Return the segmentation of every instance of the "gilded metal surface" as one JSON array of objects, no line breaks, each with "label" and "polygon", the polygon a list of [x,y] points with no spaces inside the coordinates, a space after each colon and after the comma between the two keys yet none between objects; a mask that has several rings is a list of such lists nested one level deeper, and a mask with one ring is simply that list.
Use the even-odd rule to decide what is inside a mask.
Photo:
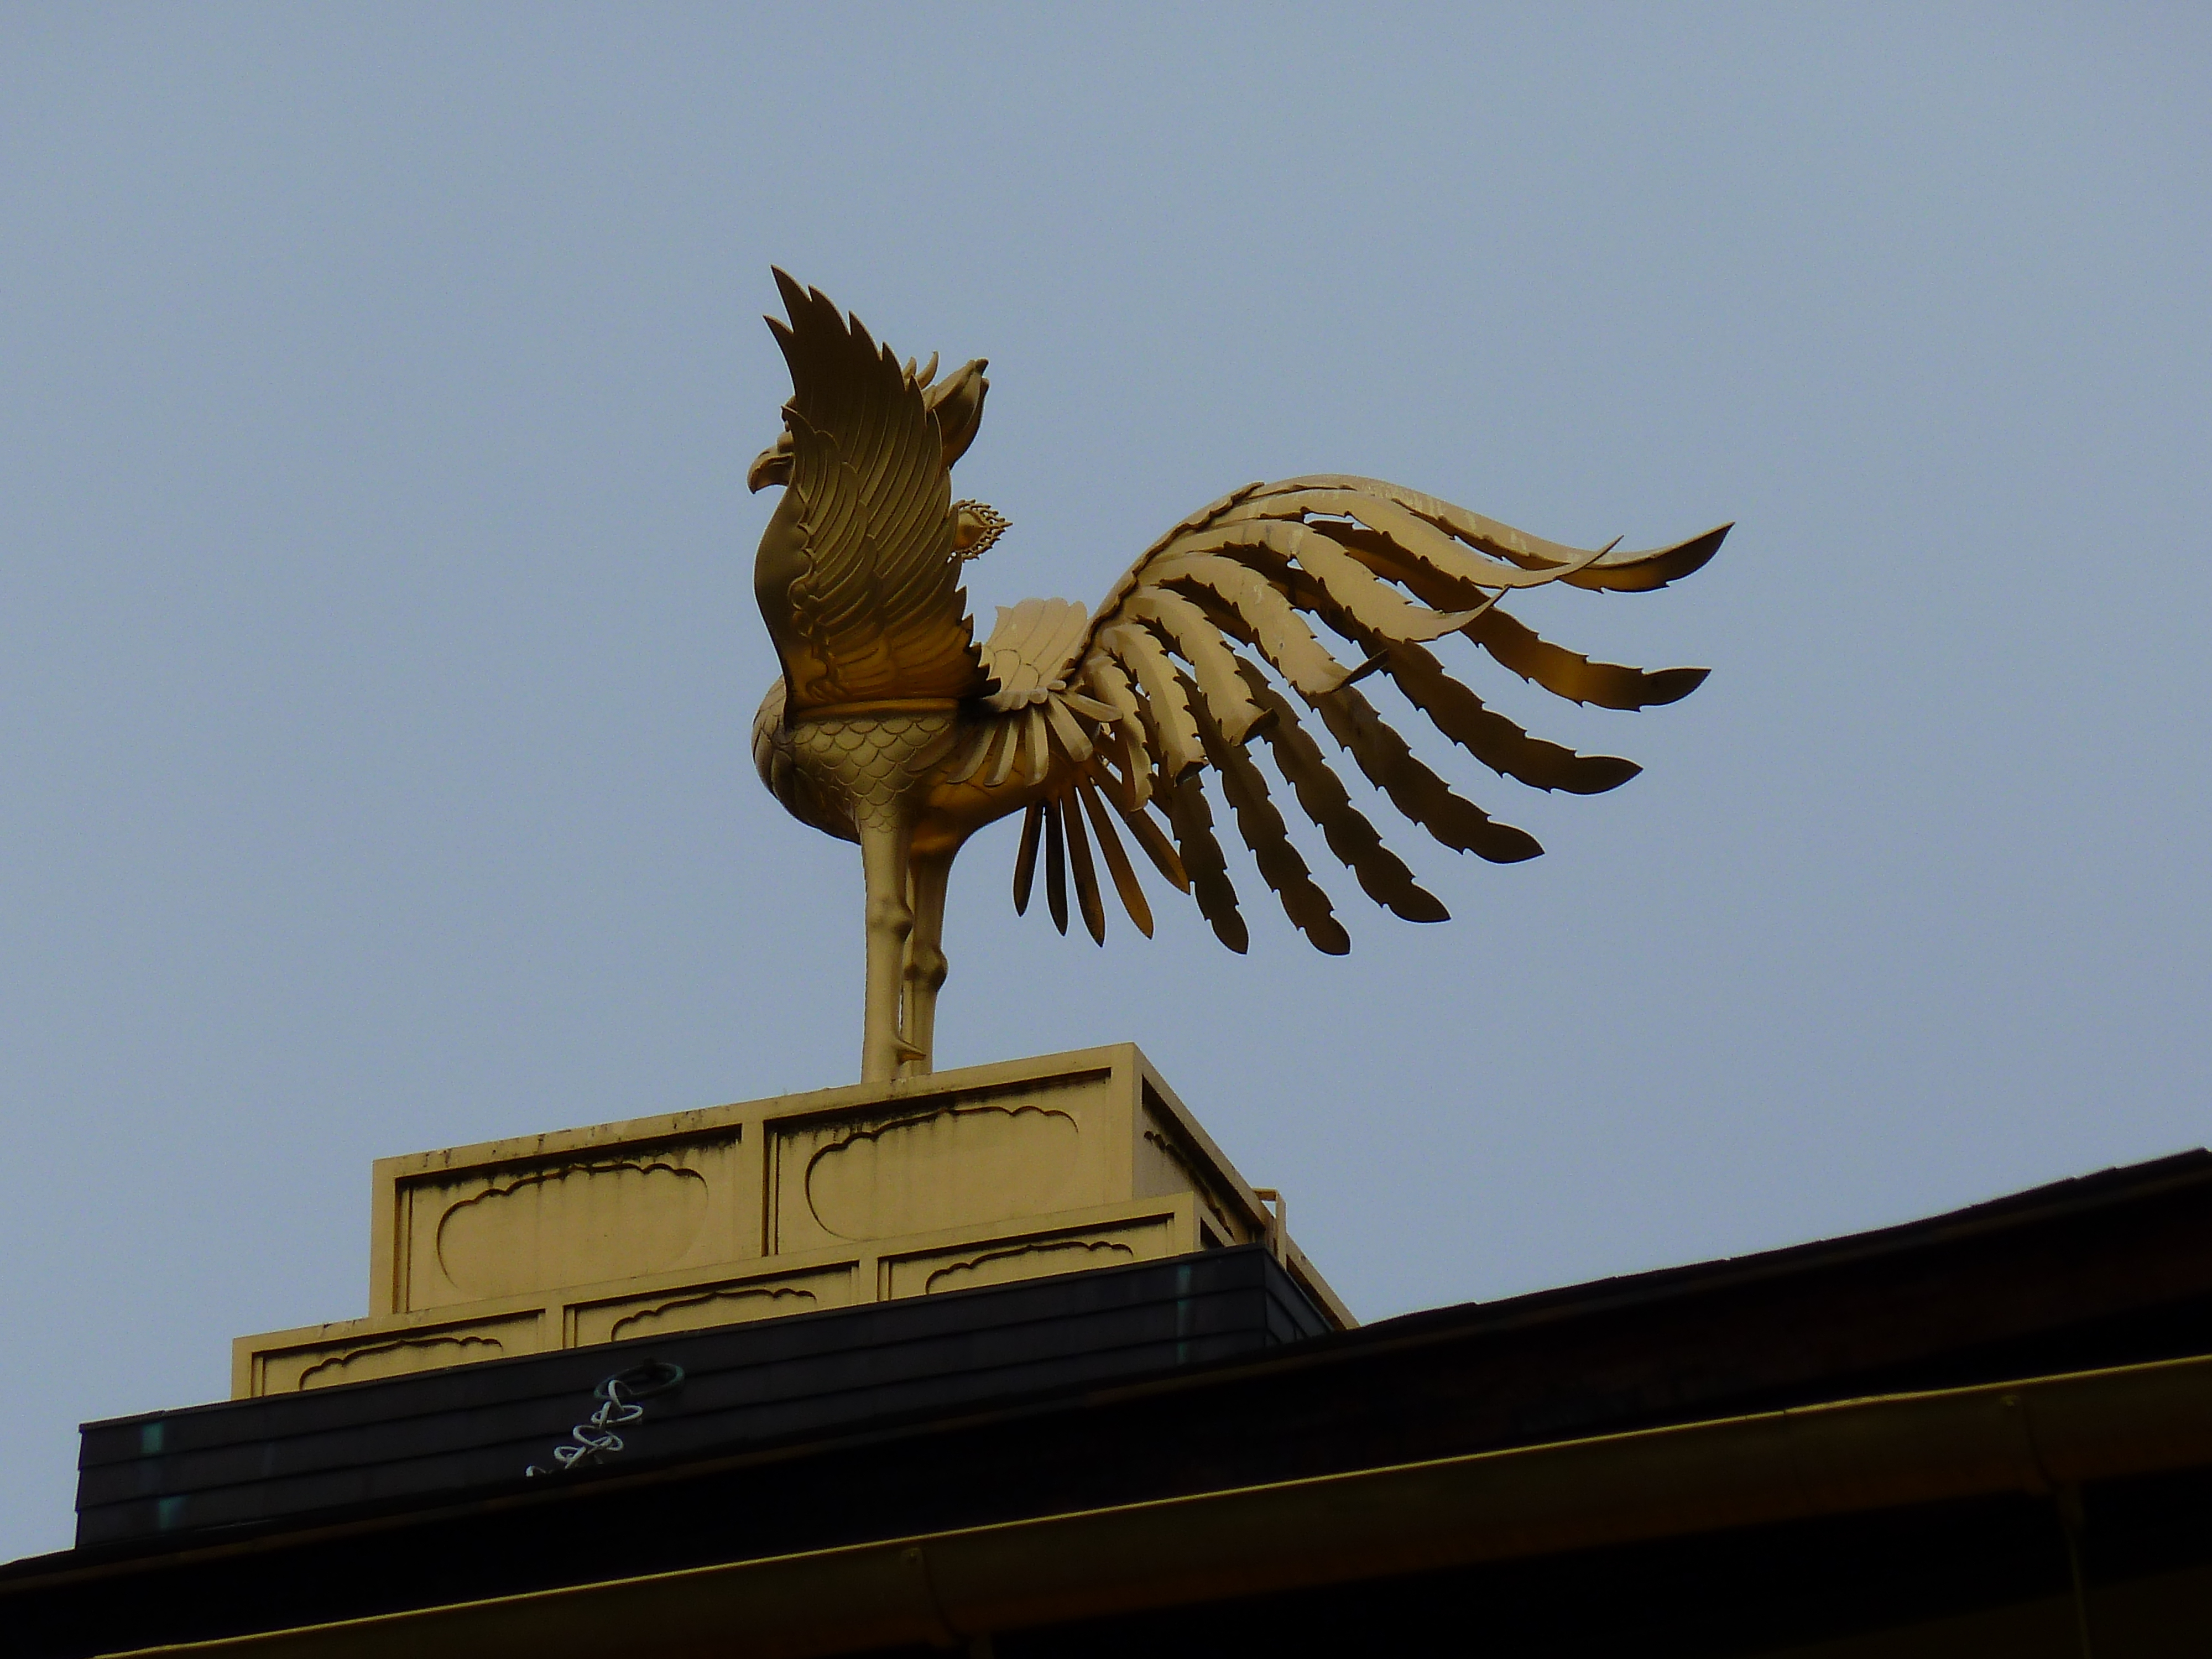
[{"label": "gilded metal surface", "polygon": [[387,1158],[375,1166],[368,1317],[240,1337],[233,1345],[233,1396],[241,1398],[308,1390],[489,1360],[946,1291],[1263,1241],[1331,1324],[1349,1328],[1353,1317],[1285,1231],[1280,1194],[1249,1187],[1166,1081],[1134,1045],[1121,1044]]},{"label": "gilded metal surface", "polygon": [[1531,836],[1492,819],[1420,762],[1357,687],[1379,672],[1451,740],[1492,770],[1542,789],[1591,794],[1624,783],[1638,767],[1532,738],[1449,674],[1426,645],[1458,632],[1519,677],[1575,702],[1636,709],[1686,696],[1706,670],[1644,671],[1590,660],[1540,639],[1498,607],[1505,593],[1552,583],[1616,592],[1649,591],[1697,570],[1717,550],[1729,526],[1651,550],[1578,550],[1536,537],[1380,479],[1325,474],[1243,486],[1174,526],[1116,581],[1094,614],[1073,600],[1031,599],[1006,609],[979,648],[958,577],[1008,526],[987,504],[951,499],[951,469],[975,437],[988,385],[979,359],[944,377],[898,359],[823,295],[775,273],[791,320],[769,319],[793,374],[782,435],[750,465],[750,487],[785,486],[756,558],[755,590],[784,672],[757,715],[752,745],[763,781],[799,821],[860,845],[866,892],[864,1080],[930,1070],[948,870],[968,836],[1003,816],[1025,815],[1013,878],[1016,909],[1026,910],[1042,853],[1048,909],[1066,933],[1071,884],[1085,929],[1103,945],[1109,883],[1140,933],[1153,925],[1125,833],[1170,884],[1191,895],[1222,942],[1241,953],[1249,937],[1218,838],[1212,784],[1291,921],[1322,951],[1346,952],[1350,938],[1291,841],[1250,745],[1261,742],[1302,809],[1371,899],[1410,921],[1448,917],[1357,807],[1297,713],[1302,705],[1399,811],[1448,848],[1509,863],[1542,851]]}]

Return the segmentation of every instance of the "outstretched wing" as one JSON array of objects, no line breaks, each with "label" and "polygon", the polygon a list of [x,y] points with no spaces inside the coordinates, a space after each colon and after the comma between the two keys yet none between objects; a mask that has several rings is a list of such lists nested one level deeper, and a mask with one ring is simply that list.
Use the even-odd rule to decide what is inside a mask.
[{"label": "outstretched wing", "polygon": [[795,391],[784,412],[793,453],[787,497],[764,543],[756,581],[764,614],[793,685],[794,711],[866,700],[969,697],[988,689],[960,591],[948,468],[939,423],[915,374],[823,295],[775,272],[791,322],[768,319],[790,366]]},{"label": "outstretched wing", "polygon": [[[1097,823],[1103,792],[1176,884],[1188,888],[1222,942],[1241,952],[1248,939],[1207,791],[1213,785],[1290,919],[1323,952],[1347,951],[1350,939],[1290,836],[1250,745],[1262,742],[1300,808],[1371,898],[1407,921],[1442,921],[1447,915],[1356,806],[1298,713],[1301,704],[1397,810],[1446,846],[1499,863],[1535,857],[1542,848],[1523,831],[1495,821],[1420,761],[1357,687],[1370,673],[1385,673],[1443,733],[1493,770],[1539,788],[1589,794],[1619,786],[1640,769],[1620,757],[1583,755],[1530,736],[1451,676],[1427,644],[1463,632],[1511,672],[1568,699],[1629,709],[1679,700],[1704,679],[1701,668],[1647,672],[1592,661],[1543,641],[1496,607],[1508,592],[1559,580],[1584,587],[1644,592],[1695,571],[1717,552],[1728,526],[1669,547],[1633,552],[1566,548],[1385,481],[1330,475],[1247,486],[1183,520],[1153,545],[1116,584],[1082,638],[1034,675],[1084,705],[1053,722],[1074,781],[1067,800],[1032,807],[1017,878],[1018,902],[1025,899],[1041,828],[1051,854],[1081,833],[1075,799]],[[1066,897],[1052,890],[1054,915],[1065,925]],[[1062,860],[1048,860],[1048,890]]]}]

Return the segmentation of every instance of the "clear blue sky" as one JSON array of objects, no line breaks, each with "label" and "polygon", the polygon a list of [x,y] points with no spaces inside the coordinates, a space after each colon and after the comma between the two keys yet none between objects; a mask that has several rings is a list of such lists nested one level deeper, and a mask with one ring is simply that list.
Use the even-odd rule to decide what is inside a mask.
[{"label": "clear blue sky", "polygon": [[68,1542],[76,1421],[221,1397],[232,1335],[363,1312],[372,1158],[843,1082],[856,1074],[860,909],[854,854],[786,819],[753,779],[744,737],[773,660],[750,598],[749,560],[769,503],[742,487],[787,386],[764,327],[773,261],[825,288],[902,350],[993,359],[990,412],[957,482],[1014,520],[969,584],[981,608],[1042,593],[1092,600],[1161,528],[1231,485],[1317,469],[1381,473],[1554,538],[1650,543],[1739,520],[1717,563],[1663,595],[1542,594],[1529,620],[1596,655],[1716,671],[1688,702],[1635,716],[1573,708],[1455,656],[1540,734],[1645,762],[1646,775],[1600,799],[1538,796],[1425,744],[1468,793],[1551,849],[1507,870],[1394,837],[1458,920],[1410,928],[1332,876],[1355,952],[1316,957],[1246,878],[1255,950],[1237,960],[1164,893],[1159,939],[1066,939],[1009,913],[1010,825],[971,849],[957,878],[941,1058],[950,1065],[1129,1038],[1144,1044],[1251,1178],[1286,1190],[1301,1241],[1368,1318],[1870,1227],[2207,1139],[2209,353],[2208,13],[2186,6],[1406,7],[79,6],[0,6],[0,1558]]}]

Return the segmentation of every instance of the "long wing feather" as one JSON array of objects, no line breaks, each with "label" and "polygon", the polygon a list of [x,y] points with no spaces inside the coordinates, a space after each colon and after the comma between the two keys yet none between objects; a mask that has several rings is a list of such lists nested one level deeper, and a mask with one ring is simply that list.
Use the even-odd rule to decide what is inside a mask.
[{"label": "long wing feather", "polygon": [[[1177,890],[1188,893],[1191,889],[1191,878],[1173,844],[1148,811],[1140,808],[1123,812],[1123,819],[1155,867]],[[1153,804],[1159,805],[1159,799],[1156,794]]]},{"label": "long wing feather", "polygon": [[795,575],[764,560],[758,587],[765,617],[795,690],[794,712],[866,698],[970,697],[988,688],[958,584],[949,479],[938,422],[914,377],[855,320],[848,321],[825,296],[776,273],[791,321],[769,320],[791,368],[795,392],[785,411],[794,453],[787,490],[795,501],[799,557]]},{"label": "long wing feather", "polygon": [[1385,540],[1406,556],[1454,579],[1486,587],[1511,588],[1542,586],[1595,563],[1607,550],[1581,551],[1555,567],[1526,569],[1510,562],[1474,556],[1463,544],[1390,500],[1349,489],[1309,489],[1280,494],[1265,493],[1233,508],[1226,520],[1351,518]]},{"label": "long wing feather", "polygon": [[1098,694],[1101,701],[1116,710],[1116,730],[1122,745],[1121,763],[1127,786],[1127,805],[1132,811],[1142,806],[1150,793],[1150,775],[1153,763],[1140,705],[1127,674],[1115,660],[1103,651],[1095,650],[1085,659],[1083,671],[1085,682]]},{"label": "long wing feather", "polygon": [[1032,704],[1024,714],[1024,744],[1027,757],[1028,775],[1030,783],[1043,784],[1049,776],[1050,754],[1046,718],[1040,708]]},{"label": "long wing feather", "polygon": [[1388,795],[1398,810],[1419,824],[1442,844],[1498,863],[1517,862],[1539,855],[1542,846],[1523,830],[1493,821],[1476,805],[1453,793],[1443,779],[1414,757],[1403,738],[1383,720],[1357,688],[1347,686],[1310,702],[1333,734],[1352,754],[1363,773]]},{"label": "long wing feather", "polygon": [[1097,641],[1129,670],[1145,695],[1140,707],[1150,721],[1160,760],[1171,779],[1178,777],[1203,761],[1203,752],[1188,704],[1170,659],[1148,629],[1126,623],[1099,633]]},{"label": "long wing feather", "polygon": [[1096,788],[1085,779],[1079,779],[1076,787],[1127,915],[1140,933],[1149,939],[1154,932],[1154,923],[1149,903],[1112,823],[1112,817]]},{"label": "long wing feather", "polygon": [[[1246,742],[1263,738],[1305,813],[1372,899],[1410,921],[1444,920],[1446,909],[1383,844],[1263,665],[1281,677],[1395,806],[1443,844],[1499,863],[1540,854],[1534,837],[1491,817],[1418,759],[1353,683],[1378,668],[1451,740],[1498,772],[1537,787],[1584,794],[1613,787],[1638,771],[1632,761],[1576,751],[1535,738],[1489,707],[1423,645],[1461,630],[1508,669],[1566,697],[1620,708],[1648,706],[1686,696],[1703,670],[1644,671],[1593,662],[1547,643],[1494,608],[1502,593],[1559,580],[1585,588],[1635,591],[1662,586],[1702,566],[1718,547],[1726,528],[1668,547],[1631,552],[1550,543],[1402,486],[1347,475],[1315,475],[1234,491],[1171,527],[1110,588],[1048,698],[1052,737],[1080,767],[1074,793],[1042,826],[1048,860],[1064,838],[1074,860],[1085,814],[1126,903],[1142,900],[1099,795],[1105,793],[1155,864],[1192,894],[1222,941],[1242,951],[1249,943],[1204,788],[1203,772],[1214,770],[1263,877],[1309,939],[1325,951],[1347,948],[1341,925],[1290,837]],[[1318,623],[1365,653],[1348,667],[1316,631]],[[1169,822],[1173,844],[1144,808],[1150,800]]]},{"label": "long wing feather", "polygon": [[1042,803],[1033,801],[1026,811],[1015,871],[1013,888],[1014,907],[1018,915],[1025,913],[1031,894],[1044,811]]},{"label": "long wing feather", "polygon": [[1076,790],[1072,787],[1058,798],[1079,911],[1096,944],[1103,945],[1105,939],[1105,915],[1081,811],[1075,799]]},{"label": "long wing feather", "polygon": [[1345,613],[1293,573],[1292,594],[1371,655],[1361,671],[1381,667],[1443,733],[1493,769],[1536,787],[1583,794],[1601,793],[1622,784],[1642,770],[1636,763],[1617,757],[1583,756],[1567,748],[1528,737],[1517,725],[1486,708],[1477,695],[1449,675],[1432,653],[1416,643],[1391,641]]},{"label": "long wing feather", "polygon": [[[1462,630],[1511,671],[1569,700],[1615,708],[1639,708],[1680,700],[1704,681],[1710,671],[1690,667],[1651,671],[1594,661],[1546,641],[1498,608],[1486,608]],[[1386,539],[1364,526],[1332,523],[1316,526],[1380,576],[1403,583],[1430,605],[1472,605],[1480,603],[1481,590],[1473,584],[1411,561]]]},{"label": "long wing feather", "polygon": [[1582,755],[1564,746],[1531,738],[1514,722],[1488,708],[1472,690],[1449,677],[1435,656],[1420,645],[1375,641],[1380,665],[1413,704],[1422,710],[1442,732],[1493,770],[1534,787],[1578,794],[1599,793],[1620,786],[1641,772],[1637,763],[1618,757]]},{"label": "long wing feather", "polygon": [[1089,759],[1094,751],[1094,745],[1066,704],[1059,695],[1048,695],[1041,707],[1047,722],[1070,759],[1079,764]]},{"label": "long wing feather", "polygon": [[1328,591],[1332,600],[1367,626],[1393,639],[1428,640],[1457,630],[1473,618],[1470,613],[1439,613],[1412,603],[1393,588],[1374,580],[1372,573],[1347,554],[1340,544],[1302,523],[1263,520],[1210,528],[1193,534],[1176,546],[1185,553],[1227,552],[1269,555],[1284,562],[1293,559]]},{"label": "long wing feather", "polygon": [[[1220,629],[1191,601],[1158,587],[1140,587],[1123,602],[1122,612],[1135,622],[1154,624],[1193,667],[1198,689],[1214,722],[1241,743],[1261,713],[1248,696],[1237,669],[1237,658],[1224,641]],[[1185,696],[1194,703],[1191,678],[1182,681]]]},{"label": "long wing feather", "polygon": [[1328,954],[1344,955],[1351,950],[1350,941],[1325,892],[1311,879],[1310,871],[1289,839],[1285,822],[1273,804],[1264,777],[1241,744],[1231,742],[1206,709],[1198,713],[1201,738],[1236,817],[1239,832],[1253,853],[1262,878],[1277,896],[1287,916],[1316,948]]},{"label": "long wing feather", "polygon": [[1463,630],[1505,668],[1565,699],[1614,709],[1635,709],[1672,703],[1691,694],[1707,677],[1710,671],[1698,666],[1650,671],[1594,660],[1545,641],[1516,619],[1493,608]]},{"label": "long wing feather", "polygon": [[1258,571],[1220,556],[1186,555],[1159,559],[1148,574],[1152,584],[1188,583],[1198,586],[1227,605],[1248,631],[1250,641],[1284,676],[1300,690],[1318,694],[1336,688],[1349,671],[1323,647],[1312,630],[1281,592]]},{"label": "long wing feather", "polygon": [[1445,906],[1414,882],[1410,869],[1385,847],[1371,823],[1353,806],[1342,782],[1330,769],[1322,750],[1301,726],[1289,702],[1267,683],[1258,669],[1247,665],[1246,676],[1257,698],[1273,718],[1261,731],[1304,812],[1320,829],[1333,854],[1352,871],[1370,898],[1409,922],[1436,922],[1449,919]]},{"label": "long wing feather", "polygon": [[[1536,537],[1444,501],[1383,480],[1350,475],[1313,475],[1263,486],[1253,494],[1275,494],[1311,489],[1348,489],[1383,498],[1444,529],[1473,547],[1531,569],[1575,564],[1590,552]],[[1711,559],[1733,525],[1723,525],[1680,543],[1654,549],[1613,550],[1565,580],[1576,587],[1614,591],[1649,591],[1694,573]]]},{"label": "long wing feather", "polygon": [[1187,870],[1194,899],[1221,943],[1242,955],[1249,949],[1249,935],[1219,844],[1212,831],[1212,819],[1197,770],[1188,772],[1166,792],[1171,822],[1183,867]]},{"label": "long wing feather", "polygon": [[1042,811],[1046,859],[1046,893],[1049,912],[1056,929],[1064,936],[1068,929],[1068,912],[1065,874],[1065,855],[1061,822],[1050,800],[1047,799],[1036,803]]}]

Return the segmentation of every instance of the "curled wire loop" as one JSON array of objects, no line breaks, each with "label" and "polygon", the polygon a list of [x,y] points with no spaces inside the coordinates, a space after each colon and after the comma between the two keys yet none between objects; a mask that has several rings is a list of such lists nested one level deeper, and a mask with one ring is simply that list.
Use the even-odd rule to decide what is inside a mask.
[{"label": "curled wire loop", "polygon": [[[552,1455],[559,1470],[564,1472],[624,1449],[625,1443],[616,1426],[635,1423],[645,1415],[641,1401],[676,1388],[685,1377],[682,1367],[666,1362],[648,1359],[635,1368],[603,1379],[593,1389],[593,1398],[601,1402],[586,1419],[571,1427],[571,1443],[556,1446]],[[533,1463],[523,1472],[528,1478],[555,1472]]]}]

